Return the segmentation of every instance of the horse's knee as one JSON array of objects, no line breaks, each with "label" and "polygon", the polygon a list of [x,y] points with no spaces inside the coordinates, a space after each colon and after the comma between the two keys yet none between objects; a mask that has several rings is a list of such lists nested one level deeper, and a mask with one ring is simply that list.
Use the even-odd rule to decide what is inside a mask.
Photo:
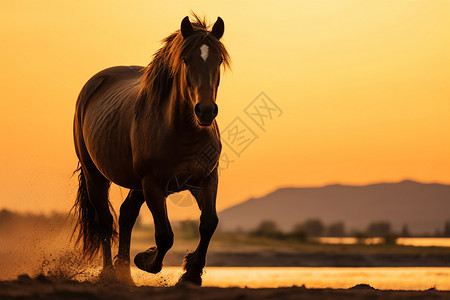
[{"label": "horse's knee", "polygon": [[201,216],[200,221],[200,233],[203,234],[213,234],[217,227],[219,220],[216,213],[212,213],[214,214],[206,214]]},{"label": "horse's knee", "polygon": [[170,230],[164,233],[156,233],[155,236],[155,240],[158,250],[164,252],[168,251],[173,245],[174,240],[174,236],[172,231]]}]

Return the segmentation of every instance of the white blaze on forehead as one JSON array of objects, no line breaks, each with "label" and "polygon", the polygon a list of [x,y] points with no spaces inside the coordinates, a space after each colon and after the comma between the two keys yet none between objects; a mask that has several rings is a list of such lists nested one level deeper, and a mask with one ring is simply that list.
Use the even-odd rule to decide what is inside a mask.
[{"label": "white blaze on forehead", "polygon": [[206,63],[206,60],[208,56],[209,47],[205,44],[203,44],[200,48],[201,52],[201,56]]}]

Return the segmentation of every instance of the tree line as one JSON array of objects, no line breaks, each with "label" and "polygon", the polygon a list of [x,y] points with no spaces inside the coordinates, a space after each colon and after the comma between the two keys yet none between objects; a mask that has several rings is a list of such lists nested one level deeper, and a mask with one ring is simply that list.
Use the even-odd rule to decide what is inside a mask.
[{"label": "tree line", "polygon": [[[291,231],[287,232],[280,230],[276,223],[271,220],[264,220],[253,230],[248,233],[253,236],[276,238],[292,238],[300,240],[305,240],[310,237],[314,238],[319,237],[355,237],[359,239],[372,238],[377,237],[384,238],[388,244],[390,239],[394,239],[398,237],[412,237],[407,224],[403,225],[402,229],[399,233],[394,231],[390,222],[386,221],[378,221],[372,222],[363,230],[349,232],[342,221],[333,223],[326,225],[319,219],[309,219],[294,226]],[[439,237],[450,237],[450,221],[447,221],[444,226],[444,230],[435,232],[432,236]]]}]

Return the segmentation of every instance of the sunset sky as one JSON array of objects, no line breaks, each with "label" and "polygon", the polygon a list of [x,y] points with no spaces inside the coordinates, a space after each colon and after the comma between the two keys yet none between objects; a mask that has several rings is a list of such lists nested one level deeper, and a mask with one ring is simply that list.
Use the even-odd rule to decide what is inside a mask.
[{"label": "sunset sky", "polygon": [[[72,122],[76,98],[82,86],[96,72],[114,65],[148,65],[152,55],[161,45],[160,40],[179,28],[182,19],[192,10],[214,22],[220,15],[226,24],[223,40],[232,58],[232,70],[223,74],[218,96],[219,114],[217,121],[223,130],[238,117],[259,137],[238,156],[224,144],[224,150],[233,161],[220,176],[218,210],[223,209],[254,196],[260,196],[282,186],[318,186],[332,183],[357,184],[408,179],[430,182],[450,183],[450,2],[418,0],[334,1],[125,1],[30,1],[1,1],[0,20],[0,127],[1,139],[0,206],[15,210],[40,212],[67,211],[73,205],[76,181],[71,175],[77,164],[72,137]],[[263,130],[245,113],[245,109],[262,91],[283,111],[267,121]],[[180,219],[198,217],[198,212],[193,208],[178,207],[169,200],[169,216]],[[112,187],[113,201],[117,211],[121,196],[126,197],[126,190]]]}]

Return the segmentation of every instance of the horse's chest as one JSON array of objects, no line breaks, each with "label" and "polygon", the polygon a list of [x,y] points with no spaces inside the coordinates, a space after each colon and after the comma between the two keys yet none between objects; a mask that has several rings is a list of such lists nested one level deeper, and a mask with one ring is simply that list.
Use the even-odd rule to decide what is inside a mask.
[{"label": "horse's chest", "polygon": [[203,147],[199,151],[193,152],[186,151],[184,154],[179,156],[180,158],[170,171],[168,175],[169,178],[168,183],[168,190],[172,192],[189,189],[190,190],[194,187],[198,186],[205,178],[211,174],[216,167],[218,163],[221,151],[221,144],[212,142]]},{"label": "horse's chest", "polygon": [[217,165],[219,160],[221,149],[220,144],[212,142],[207,144],[199,150],[194,152],[187,155],[179,155],[183,158],[179,162],[175,169],[177,171],[183,171],[191,174],[196,178],[202,178],[208,176],[214,169]]}]

